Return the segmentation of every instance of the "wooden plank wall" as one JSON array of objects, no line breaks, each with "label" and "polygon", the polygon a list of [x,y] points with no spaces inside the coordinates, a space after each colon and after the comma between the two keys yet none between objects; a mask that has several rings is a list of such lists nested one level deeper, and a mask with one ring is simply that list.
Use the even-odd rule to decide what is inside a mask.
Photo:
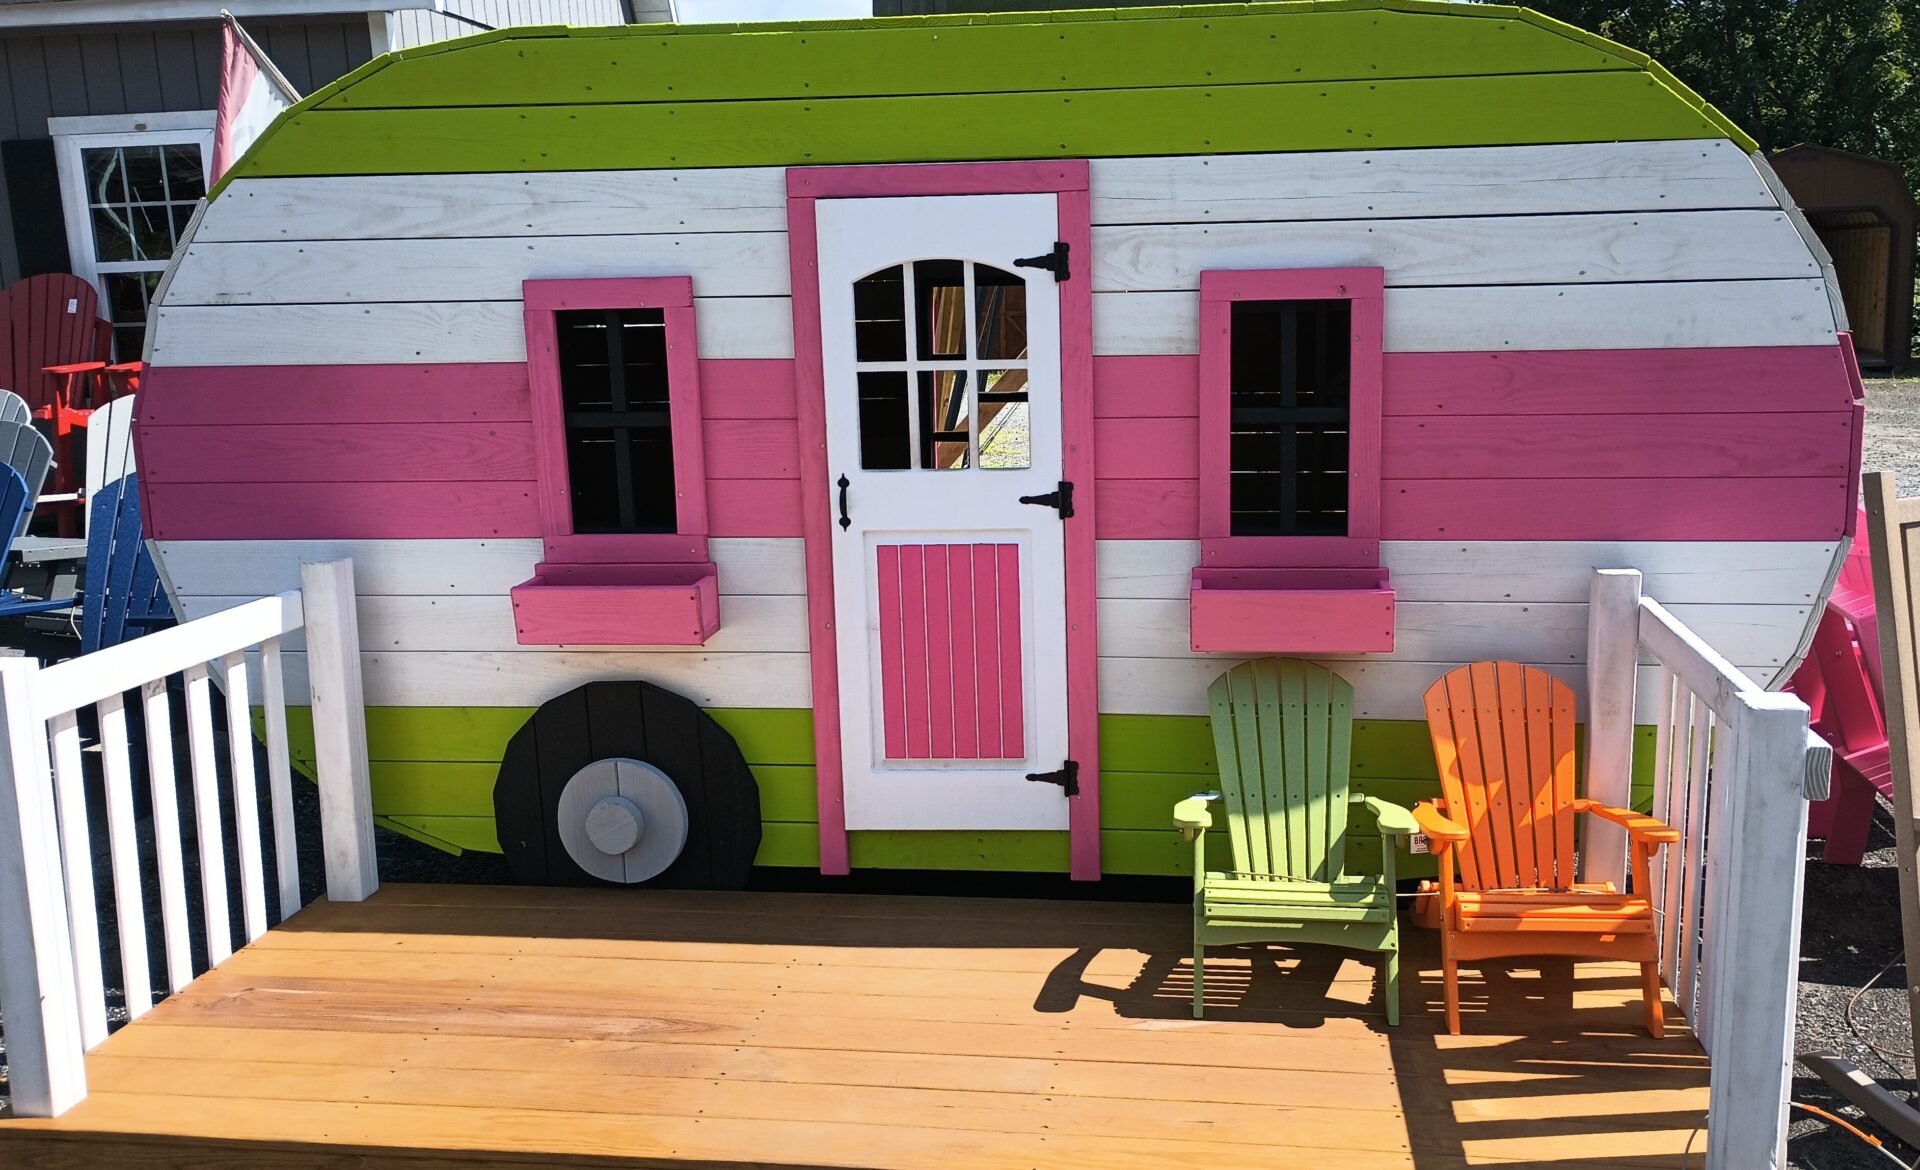
[{"label": "wooden plank wall", "polygon": [[[1094,161],[1095,324],[1103,735],[1114,725],[1103,791],[1109,869],[1169,873],[1182,859],[1163,839],[1164,804],[1205,784],[1210,757],[1167,758],[1163,741],[1204,746],[1203,689],[1227,660],[1187,650],[1186,575],[1197,559],[1196,284],[1200,267],[1383,265],[1388,274],[1385,562],[1401,597],[1397,653],[1332,664],[1354,682],[1366,734],[1356,755],[1383,792],[1415,797],[1432,784],[1418,694],[1458,662],[1497,654],[1540,664],[1580,684],[1589,570],[1626,563],[1649,572],[1649,588],[1743,666],[1768,680],[1794,657],[1843,532],[1854,413],[1819,270],[1745,155],[1729,141]],[[151,515],[166,576],[189,614],[277,588],[303,556],[351,554],[361,568],[370,703],[387,710],[495,711],[502,722],[581,681],[614,675],[650,678],[724,710],[780,719],[809,706],[789,363],[793,353],[780,168],[653,172],[240,180],[213,203],[160,308],[142,440]],[[519,647],[504,594],[539,558],[526,448],[519,282],[527,277],[687,274],[696,282],[723,631],[710,646],[674,652]],[[423,833],[486,847],[492,761],[471,746],[445,750],[439,789],[408,788],[435,759],[384,760],[414,811],[383,807]],[[763,774],[771,812],[767,861],[810,864],[811,770]],[[967,834],[947,843],[946,863],[1064,869],[1064,836]],[[424,713],[395,719],[428,746],[465,724]],[[855,841],[856,865],[918,856],[882,835]],[[784,740],[757,768],[803,769],[811,760]]]}]

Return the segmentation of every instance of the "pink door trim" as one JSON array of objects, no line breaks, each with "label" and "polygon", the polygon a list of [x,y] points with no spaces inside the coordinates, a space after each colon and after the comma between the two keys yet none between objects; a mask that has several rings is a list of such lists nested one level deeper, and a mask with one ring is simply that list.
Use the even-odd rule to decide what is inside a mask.
[{"label": "pink door trim", "polygon": [[825,390],[821,355],[815,200],[822,198],[1056,193],[1060,236],[1076,259],[1074,278],[1060,285],[1064,477],[1075,483],[1075,516],[1065,527],[1069,748],[1081,771],[1080,795],[1069,800],[1071,875],[1078,880],[1095,880],[1100,874],[1095,535],[1096,527],[1091,322],[1089,164],[1085,160],[802,168],[788,170],[789,243],[794,321],[796,412],[801,442],[801,513],[805,536],[821,865],[823,874],[848,873],[831,552],[831,511],[826,456]]}]

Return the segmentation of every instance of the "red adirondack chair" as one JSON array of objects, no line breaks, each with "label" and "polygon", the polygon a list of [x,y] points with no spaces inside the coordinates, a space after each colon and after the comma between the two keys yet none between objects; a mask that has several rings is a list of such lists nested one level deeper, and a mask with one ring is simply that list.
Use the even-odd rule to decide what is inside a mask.
[{"label": "red adirondack chair", "polygon": [[89,282],[69,274],[42,274],[19,281],[0,292],[0,385],[23,397],[54,447],[55,468],[48,495],[71,497],[47,502],[67,509],[60,514],[63,533],[78,527],[81,465],[74,431],[85,426],[97,398],[106,393],[101,379],[111,355],[112,334],[109,324],[100,316],[97,292]]},{"label": "red adirondack chair", "polygon": [[[1808,656],[1788,686],[1812,709],[1812,728],[1835,748],[1832,796],[1811,806],[1808,836],[1824,839],[1821,858],[1825,863],[1858,865],[1863,857],[1878,793],[1892,796],[1891,763],[1884,710],[1876,608],[1867,543],[1860,539],[1849,554],[1819,622]],[[1866,531],[1864,513],[1856,531]]]}]

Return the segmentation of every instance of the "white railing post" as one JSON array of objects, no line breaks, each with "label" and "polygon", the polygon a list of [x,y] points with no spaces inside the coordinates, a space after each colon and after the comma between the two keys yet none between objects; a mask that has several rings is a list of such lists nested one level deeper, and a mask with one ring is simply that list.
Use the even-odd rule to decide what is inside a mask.
[{"label": "white railing post", "polygon": [[[1596,569],[1590,588],[1588,655],[1588,716],[1586,728],[1587,773],[1584,791],[1587,798],[1622,808],[1631,802],[1636,672],[1639,654],[1641,573],[1634,569]],[[1582,880],[1593,882],[1612,881],[1619,890],[1626,887],[1626,832],[1619,826],[1591,817],[1586,825],[1581,860]]]},{"label": "white railing post", "polygon": [[51,789],[51,763],[44,722],[32,708],[32,684],[40,668],[31,658],[0,659],[0,786],[0,937],[8,941],[0,950],[0,1019],[4,1017],[13,1109],[17,1116],[57,1117],[86,1097],[84,1055],[72,946]]},{"label": "white railing post", "polygon": [[378,886],[357,614],[351,560],[301,565],[301,590],[306,632],[308,666],[328,899],[337,902],[365,900]]},{"label": "white railing post", "polygon": [[1728,773],[1712,777],[1726,797],[1712,806],[1721,822],[1708,825],[1709,849],[1721,855],[1706,934],[1709,1012],[1705,1042],[1711,1058],[1709,1113],[1712,1118],[1707,1166],[1712,1170],[1784,1167],[1802,905],[1801,870],[1808,808],[1805,792],[1808,709],[1792,695],[1742,691],[1731,726]]}]

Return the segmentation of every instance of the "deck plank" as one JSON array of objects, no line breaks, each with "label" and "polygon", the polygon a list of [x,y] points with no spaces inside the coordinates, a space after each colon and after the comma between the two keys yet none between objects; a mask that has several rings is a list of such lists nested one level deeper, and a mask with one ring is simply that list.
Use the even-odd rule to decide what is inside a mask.
[{"label": "deck plank", "polygon": [[62,1119],[0,1121],[0,1162],[37,1168],[112,1162],[160,1166],[437,1169],[456,1165],[851,1168],[1130,1168],[1204,1162],[1214,1168],[1338,1165],[1358,1169],[1552,1164],[1567,1170],[1673,1163],[1705,1109],[1707,1064],[1683,1026],[1656,1042],[1637,1029],[1637,972],[1628,966],[1557,961],[1462,972],[1467,1036],[1443,1034],[1432,936],[1408,929],[1402,1027],[1383,1027],[1372,958],[1311,948],[1223,953],[1208,963],[1209,1019],[1190,1020],[1185,906],[940,898],[400,886],[359,905],[315,904],[113,1037],[89,1057],[90,1097]]}]

